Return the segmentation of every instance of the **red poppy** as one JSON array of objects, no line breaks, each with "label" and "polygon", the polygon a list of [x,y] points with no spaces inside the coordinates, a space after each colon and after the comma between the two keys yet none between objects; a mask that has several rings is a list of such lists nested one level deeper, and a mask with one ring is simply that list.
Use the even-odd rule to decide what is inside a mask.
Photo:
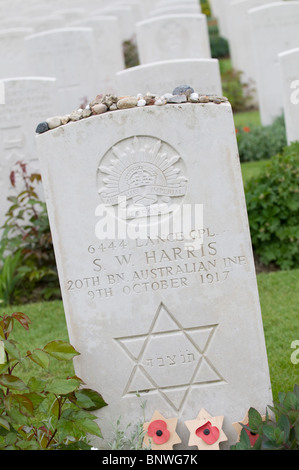
[{"label": "red poppy", "polygon": [[[245,429],[245,431],[247,434],[249,438],[251,446],[253,446],[257,440],[259,436],[258,434],[253,433],[247,429]],[[247,427],[249,424],[248,422]]]},{"label": "red poppy", "polygon": [[243,131],[247,133],[250,132],[250,128],[248,127],[243,127]]},{"label": "red poppy", "polygon": [[208,422],[196,429],[196,435],[202,439],[206,444],[211,445],[215,443],[219,439],[220,433],[219,429],[215,426],[212,426],[211,422],[208,421]]},{"label": "red poppy", "polygon": [[152,437],[155,444],[159,445],[164,444],[169,440],[170,436],[170,432],[168,431],[166,422],[162,420],[156,420],[152,422],[151,422],[148,428],[147,432],[149,437]]}]

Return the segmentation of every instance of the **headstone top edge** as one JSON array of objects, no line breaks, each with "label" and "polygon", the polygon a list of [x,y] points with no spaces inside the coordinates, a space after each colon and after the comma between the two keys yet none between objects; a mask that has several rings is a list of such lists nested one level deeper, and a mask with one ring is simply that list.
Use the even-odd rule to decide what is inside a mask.
[{"label": "headstone top edge", "polygon": [[[62,128],[63,129],[94,118],[103,119],[105,115],[109,117],[116,113],[123,113],[124,111],[131,112],[135,109],[135,112],[142,112],[136,104],[132,107],[124,108],[125,109],[106,110],[100,113],[96,113],[92,114],[91,109],[79,110],[75,111],[69,115],[63,116],[64,117],[57,116],[48,118],[47,120],[39,124],[36,129],[36,138],[46,133],[58,131]],[[210,99],[207,97],[205,102],[191,102],[187,101],[179,103],[165,103],[158,105],[154,104],[150,105],[144,105],[143,107],[147,108],[146,112],[154,109],[161,108],[167,109],[175,107],[179,107],[180,109],[183,107],[189,108],[193,106],[199,107],[201,105],[202,109],[207,106],[209,107],[218,106],[228,108],[231,110],[231,105],[226,98],[215,97]],[[82,117],[82,114],[86,111],[88,111],[88,115]],[[52,121],[57,123],[51,128]],[[216,98],[219,100],[215,102]],[[220,101],[221,98],[224,101]]]}]

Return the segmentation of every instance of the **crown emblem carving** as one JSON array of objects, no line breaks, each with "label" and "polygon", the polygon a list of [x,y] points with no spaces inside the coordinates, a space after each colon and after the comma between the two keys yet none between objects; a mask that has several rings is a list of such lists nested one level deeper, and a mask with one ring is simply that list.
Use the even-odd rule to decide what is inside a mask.
[{"label": "crown emblem carving", "polygon": [[182,170],[180,162],[181,158],[172,147],[158,139],[151,137],[147,137],[142,136],[128,139],[119,143],[113,147],[110,152],[110,158],[104,159],[103,163],[99,167],[98,178],[101,184],[98,192],[104,204],[112,206],[118,204],[121,197],[126,199],[128,204],[137,208],[142,206],[148,208],[157,204],[168,204],[174,198],[181,198],[186,194],[187,178],[182,174]]}]

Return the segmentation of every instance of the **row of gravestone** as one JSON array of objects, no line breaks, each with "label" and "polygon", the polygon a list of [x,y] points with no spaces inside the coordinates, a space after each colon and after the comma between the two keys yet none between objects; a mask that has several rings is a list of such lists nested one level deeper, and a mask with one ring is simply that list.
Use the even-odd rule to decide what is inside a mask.
[{"label": "row of gravestone", "polygon": [[[89,100],[95,95],[101,92],[116,92],[115,74],[125,68],[122,46],[122,42],[119,32],[119,21],[114,17],[95,17],[85,20],[77,21],[75,26],[45,31],[35,34],[28,28],[20,28],[4,30],[0,33],[0,55],[1,65],[0,78],[11,78],[29,76],[43,76],[57,78],[59,100],[57,112],[65,113],[74,107],[79,105],[78,100],[86,95]],[[141,64],[151,63],[159,61],[188,58],[211,58],[207,26],[207,20],[205,15],[176,15],[161,17],[154,20],[148,20],[136,24],[136,38]]]},{"label": "row of gravestone", "polygon": [[[30,35],[31,29],[25,28],[3,30],[0,34],[0,46],[1,64],[0,75],[3,79],[2,84],[5,88],[5,106],[0,107],[1,125],[1,183],[2,200],[0,217],[2,221],[9,204],[6,199],[11,193],[9,174],[14,163],[22,159],[30,164],[30,171],[38,171],[38,163],[34,143],[34,134],[32,130],[36,128],[36,124],[50,116],[67,114],[92,100],[97,94],[110,92],[120,95],[143,93],[150,91],[161,93],[171,92],[178,83],[188,83],[201,92],[221,95],[222,89],[218,61],[214,59],[197,59],[203,57],[210,57],[206,15],[166,16],[161,22],[148,20],[138,23],[137,34],[139,47],[144,65],[125,70],[122,46],[122,38],[119,32],[119,24],[126,21],[126,17],[102,16],[92,16],[73,23],[77,26],[57,29]],[[181,60],[163,60],[176,58],[185,57]],[[147,25],[154,25],[149,30]],[[160,37],[157,33],[161,29]],[[173,33],[177,33],[176,40]],[[148,43],[152,49],[147,48]]]},{"label": "row of gravestone", "polygon": [[242,72],[242,82],[256,89],[255,98],[260,110],[261,120],[264,125],[270,125],[275,118],[285,113],[288,142],[299,140],[299,51],[299,2],[291,0],[282,1],[278,0],[211,0],[213,11],[218,20],[221,34],[228,39],[233,68]]}]

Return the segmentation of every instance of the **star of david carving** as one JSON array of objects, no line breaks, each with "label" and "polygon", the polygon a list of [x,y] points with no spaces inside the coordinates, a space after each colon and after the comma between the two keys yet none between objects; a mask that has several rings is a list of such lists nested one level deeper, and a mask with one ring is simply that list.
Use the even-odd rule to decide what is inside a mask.
[{"label": "star of david carving", "polygon": [[158,308],[147,334],[118,338],[116,340],[133,364],[130,375],[122,396],[144,392],[151,393],[157,393],[176,411],[180,411],[183,407],[190,390],[203,385],[224,382],[223,378],[207,356],[207,350],[213,339],[218,325],[214,324],[200,327],[184,328],[162,302]]}]

